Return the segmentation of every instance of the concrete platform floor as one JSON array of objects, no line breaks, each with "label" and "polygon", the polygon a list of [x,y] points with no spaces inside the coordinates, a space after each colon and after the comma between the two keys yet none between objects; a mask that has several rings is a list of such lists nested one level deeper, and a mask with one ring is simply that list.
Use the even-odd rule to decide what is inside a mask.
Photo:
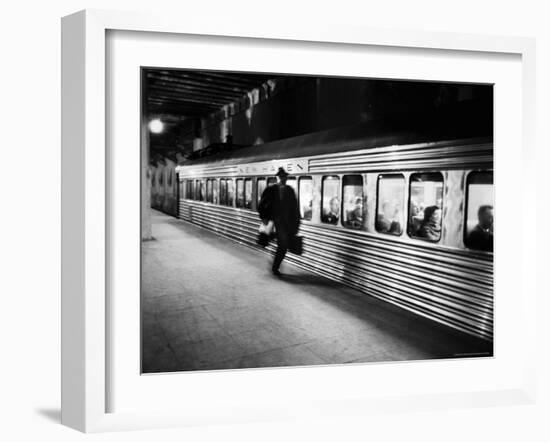
[{"label": "concrete platform floor", "polygon": [[285,276],[280,279],[272,276],[269,270],[272,258],[264,253],[236,243],[203,229],[154,211],[153,216],[153,240],[142,242],[142,369],[143,373],[195,370],[203,370],[411,360],[468,356],[473,353],[491,354],[492,348],[482,341],[473,339],[322,277],[283,263],[282,270]]}]

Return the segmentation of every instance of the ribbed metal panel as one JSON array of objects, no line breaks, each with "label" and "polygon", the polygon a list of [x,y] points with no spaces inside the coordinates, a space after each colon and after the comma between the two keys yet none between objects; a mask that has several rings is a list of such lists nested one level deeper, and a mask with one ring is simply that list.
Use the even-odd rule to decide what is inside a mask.
[{"label": "ribbed metal panel", "polygon": [[492,164],[493,159],[492,144],[468,144],[438,147],[438,144],[420,144],[409,146],[394,146],[371,149],[367,151],[360,151],[325,155],[311,158],[309,162],[309,172],[333,172],[368,171],[431,169],[439,168],[448,169],[455,167],[466,168],[472,165],[479,167]]},{"label": "ribbed metal panel", "polygon": [[[304,256],[287,255],[287,260],[301,267],[356,288],[368,294],[392,303],[413,312],[472,335],[491,340],[493,331],[493,268],[492,255],[392,237],[316,224],[304,223],[299,231],[304,237]],[[258,248],[255,244],[259,220],[255,212],[188,200],[179,200],[179,218],[208,229],[245,245]],[[265,251],[273,253],[273,246],[269,246]]]}]

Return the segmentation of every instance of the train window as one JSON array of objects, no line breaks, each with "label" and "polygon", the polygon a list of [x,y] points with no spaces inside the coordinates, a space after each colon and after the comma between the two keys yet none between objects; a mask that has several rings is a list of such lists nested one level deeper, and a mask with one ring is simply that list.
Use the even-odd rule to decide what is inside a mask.
[{"label": "train window", "polygon": [[345,175],[343,178],[342,215],[342,225],[347,228],[354,229],[361,229],[363,222],[363,177],[360,175]]},{"label": "train window", "polygon": [[204,178],[203,180],[199,180],[200,185],[199,192],[199,200],[201,201],[205,201],[206,191],[205,193],[206,189],[205,190],[206,184]]},{"label": "train window", "polygon": [[213,200],[213,186],[212,179],[207,179],[206,182],[206,201],[211,203]]},{"label": "train window", "polygon": [[186,180],[186,195],[185,195],[187,199],[194,199],[194,182],[191,180]]},{"label": "train window", "polygon": [[308,220],[312,220],[312,208],[313,192],[312,177],[305,176],[299,178],[299,196],[300,214],[302,219]]},{"label": "train window", "polygon": [[201,199],[201,182],[200,180],[196,180],[195,183],[195,200],[200,201]]},{"label": "train window", "polygon": [[375,228],[378,232],[387,234],[398,235],[402,235],[403,217],[405,179],[403,175],[399,174],[378,175],[377,190],[377,202]]},{"label": "train window", "polygon": [[227,205],[230,206],[234,206],[235,195],[235,191],[234,180],[232,179],[227,179]]},{"label": "train window", "polygon": [[220,179],[219,190],[219,203],[222,205],[227,205],[227,183],[226,179],[221,178],[223,179]]},{"label": "train window", "polygon": [[236,181],[236,207],[241,208],[245,207],[244,206],[244,183],[242,178],[238,178]]},{"label": "train window", "polygon": [[172,172],[170,169],[167,173],[167,183],[170,188],[172,185]]},{"label": "train window", "polygon": [[473,249],[492,252],[493,248],[493,171],[485,171],[483,172],[471,172],[467,178],[467,192],[466,217],[464,242],[466,246]]},{"label": "train window", "polygon": [[258,178],[257,181],[257,204],[259,204],[260,200],[264,190],[265,190],[267,184],[266,179],[267,178]]},{"label": "train window", "polygon": [[164,183],[164,171],[161,170],[158,176],[159,177],[158,180],[160,186],[162,186]]},{"label": "train window", "polygon": [[213,179],[213,197],[212,202],[215,204],[219,204],[219,192],[220,184],[218,179]]},{"label": "train window", "polygon": [[409,216],[408,231],[409,235],[430,241],[439,241],[441,234],[442,204],[443,202],[443,178],[441,173],[437,172],[431,173],[411,173],[410,182]]},{"label": "train window", "polygon": [[296,177],[289,177],[286,184],[289,185],[294,191],[296,196],[298,191],[297,186],[297,181]]},{"label": "train window", "polygon": [[252,209],[252,180],[251,178],[247,178],[244,182],[244,195],[245,193],[244,202],[244,207],[248,209]]},{"label": "train window", "polygon": [[333,224],[337,224],[339,219],[340,202],[339,197],[339,186],[340,178],[337,176],[324,176],[322,180],[322,206],[321,221],[324,223]]}]

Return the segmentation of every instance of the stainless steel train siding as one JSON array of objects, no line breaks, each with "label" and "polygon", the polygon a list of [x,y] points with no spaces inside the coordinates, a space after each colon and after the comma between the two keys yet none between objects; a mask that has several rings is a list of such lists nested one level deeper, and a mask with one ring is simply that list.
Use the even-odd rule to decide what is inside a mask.
[{"label": "stainless steel train siding", "polygon": [[[366,213],[366,230],[355,230],[307,221],[302,222],[300,233],[304,236],[305,252],[303,256],[287,254],[287,260],[301,267],[356,288],[365,293],[469,334],[489,340],[493,339],[493,254],[466,249],[462,242],[465,180],[468,171],[492,168],[492,143],[467,142],[462,141],[386,147],[308,157],[299,159],[307,162],[309,171],[299,175],[311,175],[319,181],[322,175],[355,173],[363,175]],[[441,171],[445,176],[442,240],[437,244],[407,237],[406,231],[399,237],[377,233],[374,229],[376,198],[376,181],[378,174],[389,171],[403,173],[407,181],[411,171]],[[179,202],[179,218],[211,230],[248,246],[255,247],[259,219],[256,211],[190,200],[181,198]],[[178,168],[180,178],[240,177],[244,161],[240,166],[233,164],[191,165]],[[273,253],[274,247],[270,246],[265,251]],[[320,196],[314,194],[314,205]],[[408,189],[404,201],[408,202]]]}]

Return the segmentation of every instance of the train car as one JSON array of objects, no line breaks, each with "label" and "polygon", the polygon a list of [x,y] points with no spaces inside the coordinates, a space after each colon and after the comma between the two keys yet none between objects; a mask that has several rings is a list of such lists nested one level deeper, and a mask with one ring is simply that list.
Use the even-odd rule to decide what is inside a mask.
[{"label": "train car", "polygon": [[150,167],[151,185],[151,207],[173,216],[177,216],[178,198],[178,186],[175,168],[177,164],[167,159]]},{"label": "train car", "polygon": [[[302,220],[299,233],[304,237],[304,255],[287,254],[287,260],[300,267],[353,287],[365,293],[473,336],[489,341],[493,340],[493,144],[492,137],[454,137],[438,134],[391,131],[373,134],[363,127],[355,126],[301,136],[188,162],[177,167],[180,185],[178,215],[182,219],[254,248],[259,224],[257,205],[263,189],[276,182],[274,175],[280,166],[290,174],[288,182],[297,192]],[[265,250],[272,254],[275,247],[271,245]]]}]

